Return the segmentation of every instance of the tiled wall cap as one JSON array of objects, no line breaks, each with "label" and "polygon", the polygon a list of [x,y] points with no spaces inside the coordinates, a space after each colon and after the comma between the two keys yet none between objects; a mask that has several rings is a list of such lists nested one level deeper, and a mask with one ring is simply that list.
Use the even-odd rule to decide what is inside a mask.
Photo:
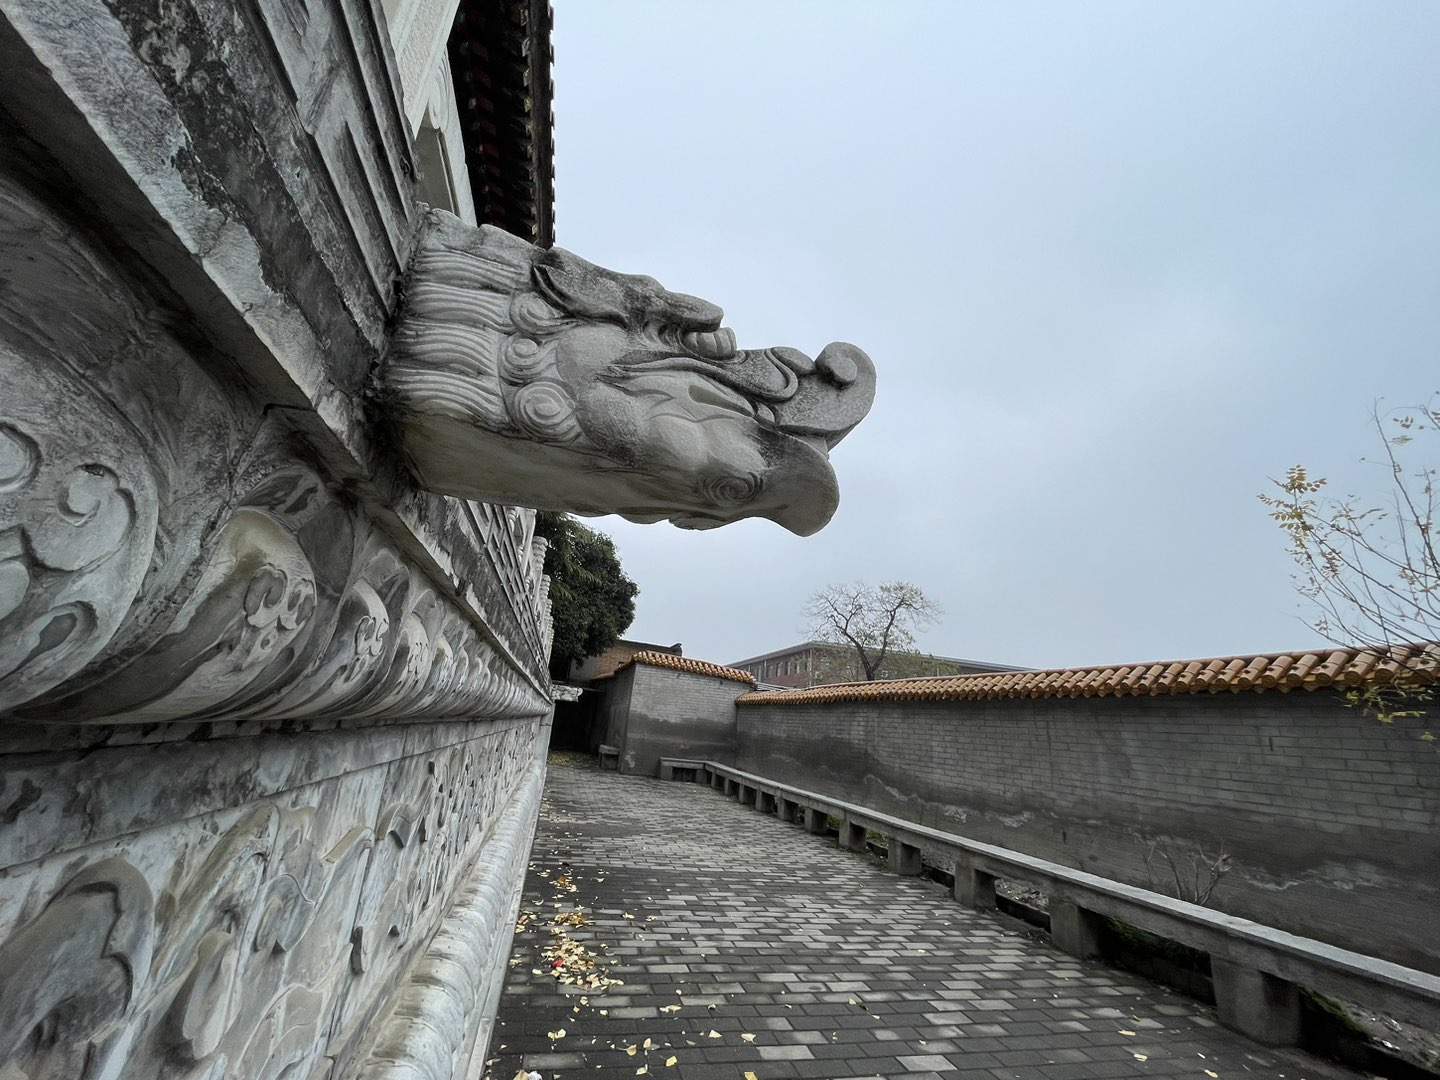
[{"label": "tiled wall cap", "polygon": [[676,670],[746,683],[753,686],[757,682],[751,673],[742,669],[731,668],[700,660],[656,652],[644,651],[634,655],[626,665],[640,664]]},{"label": "tiled wall cap", "polygon": [[[1133,664],[964,675],[819,686],[801,690],[751,692],[738,699],[744,704],[810,704],[846,701],[967,700],[1018,698],[1181,694],[1304,689],[1380,685],[1404,681],[1418,685],[1433,683],[1440,671],[1440,642],[1396,646],[1389,649],[1353,648]],[[639,654],[634,660],[713,674],[752,681],[746,673],[701,662],[656,654]]]}]

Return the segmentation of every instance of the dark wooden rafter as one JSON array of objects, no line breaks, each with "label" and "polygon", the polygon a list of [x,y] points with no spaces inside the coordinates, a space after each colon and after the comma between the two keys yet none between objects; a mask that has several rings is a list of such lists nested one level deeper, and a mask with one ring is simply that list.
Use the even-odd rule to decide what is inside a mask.
[{"label": "dark wooden rafter", "polygon": [[477,219],[547,248],[554,243],[553,212],[552,10],[547,0],[461,0],[448,47]]}]

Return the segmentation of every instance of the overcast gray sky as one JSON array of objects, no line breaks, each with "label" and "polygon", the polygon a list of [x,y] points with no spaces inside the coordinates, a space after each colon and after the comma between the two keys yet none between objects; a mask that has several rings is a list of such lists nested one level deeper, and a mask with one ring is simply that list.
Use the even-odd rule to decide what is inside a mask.
[{"label": "overcast gray sky", "polygon": [[879,2],[555,0],[557,242],[587,258],[719,303],[743,346],[792,345],[813,354],[832,339],[855,341],[874,358],[879,381],[874,411],[832,454],[843,494],[837,517],[819,535],[801,540],[764,520],[698,533],[600,518],[641,592],[631,638],[684,644],[686,654],[724,663],[800,641],[804,599],[828,581],[910,579],[945,606],[945,619],[921,640],[927,651],[1037,667],[1273,651],[1314,645],[1280,534],[1255,495],[1297,461],[1348,490],[1384,490],[1385,475],[1358,460],[1378,449],[1367,422],[1375,400],[1397,405],[1425,400],[1440,384],[1440,4],[1420,2]]}]

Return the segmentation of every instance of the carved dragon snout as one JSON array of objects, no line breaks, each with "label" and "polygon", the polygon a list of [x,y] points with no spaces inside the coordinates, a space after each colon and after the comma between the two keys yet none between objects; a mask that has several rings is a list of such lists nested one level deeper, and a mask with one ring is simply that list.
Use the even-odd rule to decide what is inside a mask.
[{"label": "carved dragon snout", "polygon": [[875,372],[866,353],[847,343],[830,343],[814,358],[788,346],[741,351],[719,308],[703,299],[668,291],[652,278],[615,273],[560,249],[543,250],[490,227],[474,228],[433,210],[411,269],[384,379],[402,445],[420,482],[433,490],[480,500],[588,513],[618,513],[637,521],[670,520],[683,527],[706,528],[751,516],[765,516],[804,536],[823,528],[839,503],[828,451],[866,415],[873,400]]},{"label": "carved dragon snout", "polygon": [[558,307],[582,317],[614,322],[637,334],[658,326],[672,347],[661,357],[645,350],[617,358],[617,366],[627,372],[662,367],[704,374],[755,403],[757,418],[788,434],[821,437],[831,448],[863,419],[873,402],[875,370],[868,356],[856,346],[842,342],[830,343],[813,359],[794,347],[738,350],[734,331],[722,325],[723,309],[701,298],[667,290],[651,277],[621,274],[593,264],[562,249],[550,249],[535,266],[533,274],[536,289]]}]

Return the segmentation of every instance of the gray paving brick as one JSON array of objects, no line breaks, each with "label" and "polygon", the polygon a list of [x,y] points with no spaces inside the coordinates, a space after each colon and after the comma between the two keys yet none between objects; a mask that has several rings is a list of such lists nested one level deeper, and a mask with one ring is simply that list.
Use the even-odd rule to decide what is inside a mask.
[{"label": "gray paving brick", "polygon": [[[507,978],[485,1073],[487,1080],[510,1080],[523,1065],[562,1080],[599,1074],[660,1080],[740,1080],[749,1071],[761,1080],[878,1080],[932,1076],[978,1080],[1100,1080],[1136,1077],[1203,1079],[1197,1061],[1221,1076],[1260,1075],[1336,1080],[1359,1075],[1299,1052],[1264,1048],[1217,1025],[1213,1010],[1099,964],[1076,961],[994,915],[961,908],[933,881],[892,876],[874,856],[856,854],[702,787],[599,772],[581,760],[553,757]],[[624,982],[592,989],[559,983],[543,950],[562,941],[590,950],[599,973]]]}]

